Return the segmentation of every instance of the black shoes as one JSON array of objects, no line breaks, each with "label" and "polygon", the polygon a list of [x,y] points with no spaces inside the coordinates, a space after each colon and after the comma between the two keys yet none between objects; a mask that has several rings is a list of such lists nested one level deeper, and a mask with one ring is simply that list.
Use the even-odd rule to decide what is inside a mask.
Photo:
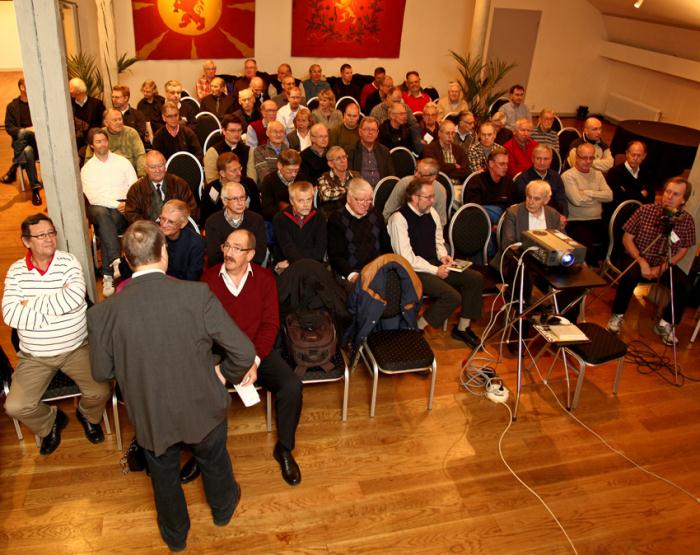
[{"label": "black shoes", "polygon": [[100,443],[104,441],[104,434],[100,424],[94,424],[90,423],[80,411],[81,410],[76,410],[76,419],[80,422],[84,430],[84,434],[89,441],[94,444]]},{"label": "black shoes", "polygon": [[290,485],[298,485],[301,481],[301,474],[300,469],[291,452],[277,444],[273,452],[273,456],[280,466],[283,479]]},{"label": "black shoes", "polygon": [[54,452],[60,444],[61,440],[61,430],[65,428],[68,422],[68,418],[64,412],[58,409],[54,423],[49,433],[42,439],[40,449],[40,454],[44,455],[48,455]]},{"label": "black shoes", "polygon": [[17,170],[16,166],[13,165],[1,179],[0,177],[0,181],[4,184],[11,184],[15,182],[16,180],[16,174]]},{"label": "black shoes", "polygon": [[39,188],[33,188],[32,191],[32,199],[31,201],[34,206],[40,206],[42,203],[42,199],[41,197]]},{"label": "black shoes", "polygon": [[186,484],[195,480],[201,473],[200,469],[195,458],[192,456],[183,466],[180,472],[180,481],[182,484]]},{"label": "black shoes", "polygon": [[469,327],[462,331],[458,329],[457,325],[455,325],[452,330],[451,334],[452,338],[462,341],[474,349],[475,349],[480,345],[481,341],[480,339]]}]

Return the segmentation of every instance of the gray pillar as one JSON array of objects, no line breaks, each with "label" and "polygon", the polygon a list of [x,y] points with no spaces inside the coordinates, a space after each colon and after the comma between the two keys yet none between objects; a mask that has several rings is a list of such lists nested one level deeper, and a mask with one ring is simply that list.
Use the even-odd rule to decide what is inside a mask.
[{"label": "gray pillar", "polygon": [[41,162],[41,173],[45,191],[49,214],[56,226],[58,233],[59,248],[75,255],[83,267],[90,297],[96,301],[95,277],[89,242],[83,195],[80,181],[72,109],[70,103],[62,27],[57,0],[14,0],[15,9],[28,96]]},{"label": "gray pillar", "polygon": [[469,47],[469,54],[472,60],[481,60],[484,54],[486,35],[490,13],[491,0],[475,0],[474,10]]}]

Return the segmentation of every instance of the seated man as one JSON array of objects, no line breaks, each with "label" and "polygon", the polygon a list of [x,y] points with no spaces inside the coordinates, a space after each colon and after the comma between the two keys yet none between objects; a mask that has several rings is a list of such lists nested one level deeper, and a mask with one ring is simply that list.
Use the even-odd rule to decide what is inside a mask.
[{"label": "seated man", "polygon": [[252,121],[248,126],[246,132],[246,143],[251,149],[266,144],[268,139],[266,131],[268,126],[271,122],[276,121],[277,107],[274,101],[266,100],[260,106],[261,119]]},{"label": "seated man", "polygon": [[351,180],[360,176],[359,172],[348,169],[348,158],[344,150],[338,146],[333,146],[328,151],[326,156],[330,169],[319,178],[318,183],[318,205],[327,217],[334,211],[343,207],[345,203],[347,188]]},{"label": "seated man", "polygon": [[467,155],[462,148],[453,144],[454,140],[456,126],[451,120],[445,120],[440,124],[438,136],[438,140],[432,142],[424,147],[423,152],[423,156],[437,160],[439,164],[440,170],[453,180],[462,181],[469,175],[469,161]]},{"label": "seated man", "polygon": [[[120,111],[116,109],[110,109],[105,112],[103,129],[107,134],[109,141],[109,148],[111,152],[121,155],[131,163],[135,170],[137,175],[141,177],[145,175],[145,150],[142,142],[136,130],[130,127],[124,125]],[[85,154],[85,161],[89,160],[93,156],[93,151],[88,143]]]},{"label": "seated man", "polygon": [[13,158],[11,167],[0,181],[6,184],[13,183],[16,179],[17,167],[23,165],[26,169],[32,191],[32,204],[36,206],[41,205],[42,201],[40,193],[41,184],[38,178],[36,163],[38,152],[30,111],[24,77],[18,80],[19,96],[13,99],[7,106],[5,117],[5,130],[12,138]]},{"label": "seated man", "polygon": [[496,134],[495,138],[496,144],[503,145],[513,137],[513,131],[506,126],[506,115],[502,112],[497,112],[492,115],[489,121],[493,126]]},{"label": "seated man", "polygon": [[250,88],[252,80],[261,75],[258,71],[256,59],[249,58],[244,61],[243,75],[238,78],[234,84],[233,89],[233,94],[234,98],[244,89]]},{"label": "seated man", "polygon": [[[379,91],[383,83],[386,76],[386,71],[384,67],[378,67],[374,69],[373,76],[374,78],[372,82],[368,83],[362,88],[360,96],[360,107],[364,113],[369,113],[374,105],[367,106],[367,99]],[[393,87],[393,80],[392,85]]]},{"label": "seated man", "polygon": [[241,140],[243,129],[243,122],[234,114],[228,114],[221,120],[221,137],[208,148],[204,156],[204,162],[203,167],[205,174],[205,183],[210,183],[218,178],[217,160],[221,154],[229,152],[235,154],[238,159],[245,174],[249,157],[250,147]]},{"label": "seated man", "polygon": [[483,206],[488,213],[495,232],[495,228],[503,212],[514,202],[513,187],[512,179],[507,175],[508,163],[508,152],[502,147],[498,146],[493,148],[489,154],[487,160],[488,169],[472,178],[467,185],[467,189],[463,193],[464,203],[475,203]]},{"label": "seated man", "polygon": [[307,100],[318,97],[320,92],[325,89],[329,89],[330,87],[329,83],[323,79],[322,70],[321,65],[314,63],[309,68],[309,78],[302,81],[305,96]]},{"label": "seated man", "polygon": [[165,101],[174,103],[179,112],[179,121],[184,125],[194,131],[196,127],[196,116],[199,110],[193,102],[181,102],[182,84],[176,80],[169,80],[164,84],[165,97]]},{"label": "seated man", "polygon": [[[99,127],[103,124],[105,106],[103,102],[97,98],[92,97],[87,95],[87,86],[83,80],[79,78],[74,78],[69,81],[69,93],[72,99],[71,104],[74,117],[86,123],[88,128]],[[79,144],[78,147],[84,146]]]},{"label": "seated man", "polygon": [[539,144],[546,144],[552,149],[559,153],[559,138],[557,132],[552,129],[553,124],[555,120],[555,114],[553,110],[546,108],[541,110],[538,121],[538,125],[532,130],[531,137],[534,140]]},{"label": "seated man", "polygon": [[213,213],[223,209],[221,194],[222,184],[229,182],[241,183],[247,193],[246,208],[261,215],[262,208],[259,189],[256,183],[249,177],[242,175],[242,165],[237,156],[232,152],[224,152],[218,156],[216,164],[218,178],[207,184],[202,191],[202,198],[200,202],[200,216],[199,220],[203,225]]},{"label": "seated man", "polygon": [[262,183],[267,175],[274,172],[276,168],[278,159],[283,150],[287,147],[285,129],[283,124],[277,121],[269,122],[266,132],[268,140],[264,145],[260,145],[253,150],[252,155],[248,158],[247,174],[259,184]]},{"label": "seated man", "polygon": [[204,265],[204,239],[189,225],[189,208],[185,202],[177,199],[171,199],[164,204],[160,215],[159,225],[166,238],[168,257],[168,265],[166,274],[177,279],[192,281],[199,281]]},{"label": "seated man", "polygon": [[[413,132],[415,127],[415,138],[414,142],[420,142],[420,127],[415,116],[403,99],[401,87],[393,87],[393,79],[387,75],[384,82],[380,88],[381,100],[371,109],[370,116],[375,118],[380,125],[388,119],[391,107],[395,104],[400,104],[405,107],[407,118],[407,123]],[[386,87],[389,82],[390,86]]]},{"label": "seated man", "polygon": [[475,124],[475,117],[471,111],[464,111],[459,113],[457,117],[458,119],[454,143],[459,146],[468,154],[470,148],[477,140],[474,130]]},{"label": "seated man", "polygon": [[291,86],[287,95],[287,103],[277,109],[276,120],[282,123],[285,127],[285,135],[295,130],[294,119],[301,106],[302,95],[301,90],[297,87]]},{"label": "seated man", "polygon": [[356,143],[355,147],[348,151],[348,162],[349,168],[360,173],[362,177],[374,187],[382,178],[395,174],[394,164],[388,148],[378,142],[379,126],[375,119],[370,116],[363,119],[359,127],[359,136],[360,140]]},{"label": "seated man", "polygon": [[266,221],[272,222],[275,215],[279,212],[287,208],[289,204],[289,188],[295,180],[300,169],[301,159],[299,153],[291,149],[287,149],[282,152],[277,160],[276,167],[277,171],[269,174],[263,181],[261,187],[262,215]]},{"label": "seated man", "polygon": [[405,192],[409,184],[417,178],[424,184],[432,184],[434,188],[435,198],[433,207],[438,214],[443,229],[447,224],[447,194],[443,185],[437,179],[439,171],[439,166],[438,161],[433,158],[423,158],[417,162],[416,169],[414,175],[405,176],[397,182],[385,204],[383,212],[384,221],[388,221],[391,215],[403,206],[405,198]]},{"label": "seated man", "polygon": [[326,157],[329,139],[329,132],[325,125],[321,123],[317,123],[312,126],[309,132],[311,145],[301,152],[301,165],[299,177],[300,180],[309,181],[316,186],[320,177],[329,170],[329,166]]},{"label": "seated man", "polygon": [[461,86],[456,81],[451,81],[448,85],[447,96],[439,99],[437,103],[439,120],[441,121],[449,114],[460,114],[458,113],[469,111],[469,107],[463,97],[463,92]]},{"label": "seated man", "polygon": [[205,111],[213,114],[221,121],[226,114],[233,112],[234,102],[231,96],[226,94],[226,83],[221,77],[215,77],[211,80],[210,87],[210,94],[208,94],[201,100],[200,107],[200,111]]},{"label": "seated man", "polygon": [[609,145],[602,140],[602,122],[596,118],[591,117],[585,120],[582,137],[572,142],[569,151],[567,161],[568,167],[573,168],[576,162],[576,150],[579,145],[585,143],[594,146],[594,160],[592,166],[593,169],[601,172],[606,172],[612,168],[614,162]]},{"label": "seated man", "polygon": [[132,166],[126,158],[110,151],[108,135],[103,129],[93,128],[88,135],[88,142],[94,153],[93,157],[87,161],[81,170],[81,179],[83,192],[88,201],[87,216],[100,240],[102,257],[103,297],[110,297],[114,292],[114,279],[119,277],[120,250],[119,235],[123,234],[127,227],[127,221],[125,217],[127,193],[137,177]]},{"label": "seated man", "polygon": [[134,183],[128,191],[125,204],[124,215],[129,225],[140,219],[156,221],[160,215],[163,204],[172,199],[178,199],[183,201],[188,205],[190,213],[196,221],[198,217],[198,210],[196,201],[188,183],[178,176],[166,172],[166,161],[163,155],[155,149],[147,152],[145,165],[146,175]]},{"label": "seated man", "polygon": [[352,102],[348,102],[344,109],[342,123],[336,127],[332,128],[329,135],[329,145],[334,146],[340,146],[347,153],[355,147],[359,139],[359,129],[358,124],[360,112],[358,106]]},{"label": "seated man", "polygon": [[495,141],[496,134],[493,125],[489,122],[481,124],[479,131],[478,141],[472,145],[468,153],[469,169],[470,173],[480,171],[484,171],[487,167],[487,159],[491,151],[494,147],[499,146]]},{"label": "seated man", "polygon": [[164,97],[158,94],[157,86],[153,80],[145,80],[140,88],[143,98],[137,104],[137,110],[142,113],[146,121],[147,127],[147,139],[149,143],[152,143],[154,133],[164,125],[162,118],[162,107],[165,101]]},{"label": "seated man", "polygon": [[206,96],[211,93],[211,85],[216,77],[217,71],[216,63],[212,60],[206,60],[202,65],[203,72],[201,76],[196,80],[195,84],[196,98],[201,103]]},{"label": "seated man", "polygon": [[502,113],[506,116],[505,127],[513,131],[516,126],[517,120],[523,118],[531,121],[531,115],[529,110],[524,102],[525,90],[523,86],[516,84],[511,87],[509,91],[509,101],[501,106],[498,111]]},{"label": "seated man", "polygon": [[290,74],[281,79],[282,90],[279,94],[272,96],[271,100],[276,104],[278,110],[288,103],[289,103],[289,96],[292,88],[300,88],[300,85],[295,84],[297,80]]},{"label": "seated man", "polygon": [[508,151],[508,176],[512,178],[517,174],[523,172],[532,166],[533,149],[539,144],[531,139],[532,127],[532,123],[529,119],[521,118],[516,122],[516,126],[512,138],[502,146]]},{"label": "seated man", "polygon": [[99,443],[105,440],[100,423],[111,389],[109,385],[96,383],[92,377],[87,338],[86,309],[86,287],[81,266],[72,254],[57,250],[56,230],[51,219],[40,213],[27,217],[21,225],[22,244],[28,249],[26,255],[11,265],[5,278],[2,306],[4,321],[9,327],[17,329],[20,345],[19,361],[13,373],[11,386],[5,402],[5,410],[11,418],[17,418],[41,439],[40,454],[47,455],[55,451],[61,441],[61,432],[68,422],[68,418],[62,410],[41,402],[42,395],[58,369],[75,381],[81,392],[76,418],[81,424],[90,443]]},{"label": "seated man", "polygon": [[275,215],[273,219],[273,228],[276,243],[274,247],[275,270],[280,272],[296,261],[307,258],[315,260],[322,263],[326,254],[327,238],[326,220],[322,213],[313,207],[314,189],[309,182],[299,181],[292,184],[289,188],[289,195],[290,205]]},{"label": "seated man", "polygon": [[661,203],[647,204],[640,207],[623,226],[624,233],[623,244],[627,255],[622,262],[621,269],[632,265],[620,279],[612,308],[612,314],[607,329],[618,334],[635,288],[642,281],[659,281],[668,286],[670,282],[670,270],[668,264],[669,244],[673,278],[673,303],[669,303],[654,330],[661,337],[664,344],[669,346],[679,342],[672,328],[680,323],[686,306],[689,288],[689,279],[677,265],[696,241],[694,220],[691,214],[685,211],[684,207],[692,191],[690,182],[681,177],[673,177],[665,183]]},{"label": "seated man", "polygon": [[631,141],[627,146],[625,154],[625,162],[612,167],[604,177],[613,194],[613,202],[604,205],[605,221],[608,221],[612,213],[619,204],[627,200],[638,200],[644,204],[654,202],[655,188],[651,173],[646,166],[642,165],[647,153],[645,144],[640,141]]},{"label": "seated man", "polygon": [[336,98],[340,99],[346,96],[349,96],[353,98],[359,103],[362,90],[362,83],[358,80],[357,76],[353,75],[353,70],[351,64],[345,63],[340,66],[340,79],[336,79],[332,87],[334,93]]},{"label": "seated man", "polygon": [[440,126],[438,120],[438,113],[437,104],[430,102],[423,107],[423,117],[419,125],[421,141],[423,145],[427,145],[439,139],[439,130]]},{"label": "seated man", "polygon": [[261,215],[246,209],[246,190],[238,182],[228,181],[221,186],[221,200],[223,204],[223,209],[213,214],[206,220],[205,229],[205,237],[207,257],[207,268],[222,263],[224,256],[221,248],[229,234],[237,229],[244,229],[250,231],[256,237],[256,249],[254,255],[254,261],[258,264],[262,264],[265,260],[267,252],[267,246],[265,225]]},{"label": "seated man", "polygon": [[424,111],[424,107],[433,100],[428,95],[422,92],[420,76],[417,71],[410,71],[406,73],[406,90],[403,94],[403,97],[410,110],[414,113]]},{"label": "seated man", "polygon": [[418,327],[423,330],[427,325],[438,328],[449,318],[455,308],[461,305],[459,323],[452,329],[452,337],[461,341],[475,349],[482,342],[470,327],[471,321],[480,317],[482,304],[483,277],[478,272],[468,269],[461,272],[450,271],[449,267],[453,260],[447,253],[443,237],[442,228],[437,213],[432,206],[435,198],[433,185],[416,179],[411,182],[406,190],[404,206],[389,218],[388,230],[394,252],[404,257],[416,272],[423,286],[423,293],[433,300],[419,320]]},{"label": "seated man", "polygon": [[416,148],[413,141],[413,135],[410,128],[407,123],[407,115],[405,106],[401,103],[393,103],[390,109],[389,118],[380,125],[379,138],[379,142],[391,150],[395,147],[401,146],[407,148],[412,151]]},{"label": "seated man", "polygon": [[250,88],[244,88],[238,94],[238,102],[239,108],[232,114],[236,116],[243,122],[243,129],[247,129],[252,122],[262,118],[260,111],[255,103],[255,96],[253,92]]},{"label": "seated man", "polygon": [[143,144],[147,144],[147,132],[146,119],[141,112],[131,107],[129,103],[130,97],[130,90],[128,86],[124,85],[113,85],[111,96],[113,107],[121,112],[124,125],[132,128],[136,130]]},{"label": "seated man", "polygon": [[343,209],[333,212],[328,219],[328,259],[333,270],[350,284],[355,283],[363,267],[380,255],[392,252],[391,245],[382,215],[372,207],[373,189],[363,178],[354,178],[349,181],[346,203]]},{"label": "seated man", "polygon": [[205,271],[203,280],[222,304],[228,314],[253,343],[255,348],[257,372],[257,383],[273,394],[275,399],[275,411],[278,439],[273,451],[273,456],[280,465],[283,479],[290,485],[298,485],[301,480],[301,473],[292,453],[295,446],[295,435],[302,407],[302,390],[300,381],[275,347],[276,339],[279,333],[279,312],[276,280],[271,272],[253,262],[257,238],[249,231],[240,229],[232,232],[223,242],[224,262]]},{"label": "seated man", "polygon": [[163,154],[167,161],[175,152],[185,151],[193,154],[201,163],[203,159],[202,148],[196,135],[191,128],[181,123],[181,117],[179,109],[175,103],[168,101],[163,104],[162,115],[165,125],[155,133],[153,144],[153,148]]}]

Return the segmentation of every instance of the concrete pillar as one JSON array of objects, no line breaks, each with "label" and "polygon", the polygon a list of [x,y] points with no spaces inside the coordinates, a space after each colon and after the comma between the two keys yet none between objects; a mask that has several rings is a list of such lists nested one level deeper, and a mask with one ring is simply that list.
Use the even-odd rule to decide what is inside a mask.
[{"label": "concrete pillar", "polygon": [[472,60],[482,60],[484,53],[487,29],[490,15],[491,0],[475,0],[474,13],[472,23],[469,47],[469,54]]},{"label": "concrete pillar", "polygon": [[80,181],[72,109],[70,103],[62,28],[58,2],[54,0],[15,0],[14,4],[28,95],[41,163],[41,173],[45,191],[49,215],[55,223],[58,233],[59,249],[68,251],[75,255],[83,267],[90,297],[96,301],[95,277],[89,241],[83,196]]},{"label": "concrete pillar", "polygon": [[113,5],[112,0],[95,0],[97,15],[98,45],[99,56],[98,65],[100,66],[103,77],[104,89],[104,95],[103,99],[106,106],[111,106],[110,98],[112,86],[118,83],[117,57],[116,48],[116,37],[114,19]]}]

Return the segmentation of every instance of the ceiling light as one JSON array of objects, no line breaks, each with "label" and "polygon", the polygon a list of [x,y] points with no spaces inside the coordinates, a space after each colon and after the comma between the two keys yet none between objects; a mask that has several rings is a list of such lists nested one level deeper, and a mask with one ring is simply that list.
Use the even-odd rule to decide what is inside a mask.
[{"label": "ceiling light", "polygon": [[636,2],[634,4],[634,8],[635,8],[639,9],[642,5],[644,1],[645,0],[636,0]]}]

